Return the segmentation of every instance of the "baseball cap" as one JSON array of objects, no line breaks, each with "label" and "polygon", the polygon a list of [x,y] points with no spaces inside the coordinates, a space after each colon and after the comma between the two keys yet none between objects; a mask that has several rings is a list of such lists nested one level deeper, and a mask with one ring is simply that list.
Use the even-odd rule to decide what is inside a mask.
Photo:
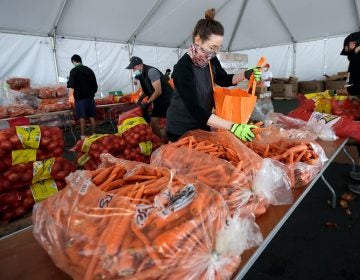
[{"label": "baseball cap", "polygon": [[345,50],[345,46],[349,44],[348,43],[353,41],[360,42],[360,32],[356,32],[349,34],[344,40],[343,46],[343,50],[341,51],[340,55],[348,55],[348,54]]},{"label": "baseball cap", "polygon": [[133,69],[134,67],[135,66],[140,64],[144,64],[143,63],[142,59],[136,56],[133,56],[132,58],[131,56],[130,63],[126,68],[127,69]]}]

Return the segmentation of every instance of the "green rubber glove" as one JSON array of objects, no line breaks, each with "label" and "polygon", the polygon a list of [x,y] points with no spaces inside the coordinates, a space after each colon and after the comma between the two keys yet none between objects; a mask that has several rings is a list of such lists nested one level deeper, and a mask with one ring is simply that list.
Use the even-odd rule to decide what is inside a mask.
[{"label": "green rubber glove", "polygon": [[240,124],[235,123],[235,124],[232,125],[230,132],[243,141],[252,141],[255,136],[251,129],[257,128],[258,127],[254,125]]},{"label": "green rubber glove", "polygon": [[261,67],[254,67],[252,68],[251,68],[245,71],[244,74],[245,78],[249,80],[252,74],[254,75],[254,79],[257,81],[260,81],[261,79]]}]

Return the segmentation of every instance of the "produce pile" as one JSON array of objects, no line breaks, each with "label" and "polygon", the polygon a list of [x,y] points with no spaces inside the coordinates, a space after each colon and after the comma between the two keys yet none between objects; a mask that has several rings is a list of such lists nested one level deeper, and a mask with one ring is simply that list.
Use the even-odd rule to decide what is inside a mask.
[{"label": "produce pile", "polygon": [[31,209],[35,202],[43,199],[65,186],[65,177],[70,173],[76,170],[76,165],[63,158],[62,159],[64,145],[63,134],[60,128],[32,126],[23,126],[5,129],[0,131],[0,204],[0,220],[10,220],[22,216]]},{"label": "produce pile", "polygon": [[[123,161],[117,164],[95,172],[77,171],[67,178],[68,185],[67,189],[45,200],[34,211],[33,219],[34,225],[34,236],[48,253],[56,264],[74,279],[89,279],[95,277],[101,279],[230,279],[241,261],[240,256],[244,250],[259,245],[262,240],[261,234],[252,217],[238,214],[231,218],[225,203],[220,194],[200,182],[176,175],[168,170],[131,162]],[[117,185],[110,188],[110,184],[117,181]]]},{"label": "produce pile", "polygon": [[277,140],[269,135],[268,139],[263,139],[245,143],[248,147],[260,156],[264,158],[270,158],[273,160],[279,161],[287,166],[288,172],[287,172],[290,179],[291,186],[295,188],[305,186],[318,174],[325,161],[327,160],[326,156],[322,148],[314,142],[302,141],[287,139],[288,140],[283,139]]},{"label": "produce pile", "polygon": [[[270,204],[287,204],[292,202],[292,195],[289,186],[287,182],[285,170],[268,162],[264,162],[260,157],[250,150],[232,135],[227,132],[207,132],[198,130],[190,132],[185,135],[178,141],[161,147],[152,155],[151,161],[151,165],[166,167],[170,169],[175,169],[178,173],[198,180],[210,187],[221,193],[228,205],[232,214],[239,209],[244,207],[248,209],[257,216],[264,214]],[[258,186],[255,182],[262,179],[257,176],[260,171],[265,168],[272,178],[268,179],[266,184]],[[274,195],[269,195],[269,193],[278,194],[282,194],[280,199]]]},{"label": "produce pile", "polygon": [[142,114],[141,108],[139,107],[120,115],[118,126],[119,133],[113,135],[103,134],[99,134],[93,135],[77,142],[76,146],[72,149],[76,154],[77,164],[88,170],[93,170],[97,168],[100,162],[100,154],[104,153],[108,153],[116,157],[141,162],[149,163],[151,154],[154,151],[162,144],[162,141],[153,133],[151,128],[141,116]]}]

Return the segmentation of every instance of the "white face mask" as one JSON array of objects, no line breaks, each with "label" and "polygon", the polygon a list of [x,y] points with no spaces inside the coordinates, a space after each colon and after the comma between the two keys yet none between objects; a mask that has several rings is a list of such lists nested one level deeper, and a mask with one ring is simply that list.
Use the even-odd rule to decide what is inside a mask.
[{"label": "white face mask", "polygon": [[141,70],[138,69],[134,71],[134,76],[137,77],[135,76],[140,76],[142,74]]}]

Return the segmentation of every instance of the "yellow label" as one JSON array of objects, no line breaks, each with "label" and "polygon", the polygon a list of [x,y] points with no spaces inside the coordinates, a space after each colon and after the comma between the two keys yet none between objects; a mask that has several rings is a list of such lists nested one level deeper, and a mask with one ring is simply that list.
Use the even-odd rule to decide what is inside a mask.
[{"label": "yellow label", "polygon": [[52,167],[55,161],[55,158],[51,158],[43,161],[35,161],[33,164],[33,176],[32,183],[34,183],[47,179],[51,178],[51,173]]},{"label": "yellow label", "polygon": [[134,118],[129,118],[123,121],[123,123],[119,126],[118,127],[118,132],[120,135],[124,133],[124,132],[137,125],[142,124],[147,124],[147,123],[143,117],[132,117]]},{"label": "yellow label", "polygon": [[12,165],[36,161],[36,149],[25,149],[21,150],[13,150],[12,153]]},{"label": "yellow label", "polygon": [[114,96],[114,103],[119,103],[120,99],[121,98],[124,96]]},{"label": "yellow label", "polygon": [[35,202],[37,203],[41,201],[58,192],[58,189],[56,183],[53,179],[48,179],[33,184],[31,185],[31,189]]},{"label": "yellow label", "polygon": [[90,160],[91,157],[87,154],[83,154],[82,156],[78,158],[77,162],[79,166],[83,166],[88,160]]},{"label": "yellow label", "polygon": [[348,96],[340,95],[336,96],[334,96],[334,99],[338,101],[343,101],[348,99]]},{"label": "yellow label", "polygon": [[147,141],[139,143],[140,151],[141,154],[144,155],[148,156],[151,155],[152,149],[152,142],[150,141]]},{"label": "yellow label", "polygon": [[82,151],[86,153],[89,151],[92,144],[94,142],[99,139],[108,135],[109,134],[95,134],[88,137],[86,137],[83,143],[82,147]]},{"label": "yellow label", "polygon": [[16,126],[16,132],[18,137],[24,148],[36,149],[39,148],[40,141],[41,137],[41,133],[40,126],[36,125],[31,125],[33,126]]}]

